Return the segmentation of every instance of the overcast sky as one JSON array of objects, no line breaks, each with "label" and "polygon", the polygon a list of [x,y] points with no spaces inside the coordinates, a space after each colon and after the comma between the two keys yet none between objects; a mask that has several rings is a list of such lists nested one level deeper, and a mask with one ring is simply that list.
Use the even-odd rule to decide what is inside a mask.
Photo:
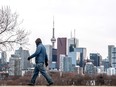
[{"label": "overcast sky", "polygon": [[55,27],[55,36],[56,38],[61,37],[65,37],[70,38],[71,36],[71,31],[74,32],[74,28],[76,30],[76,34],[75,37],[79,39],[79,47],[86,47],[87,49],[87,54],[95,52],[99,53],[105,58],[107,57],[108,45],[115,45],[116,43],[116,0],[0,0],[0,6],[8,6],[11,8],[12,12],[17,12],[18,15],[20,20],[24,20],[21,26],[22,27],[27,30],[31,32],[30,36],[29,37],[29,44],[30,42],[29,48],[30,52],[33,52],[35,49],[35,44],[34,42],[37,37],[38,37],[42,38],[43,44],[51,44],[51,42],[50,40],[52,36],[53,21],[53,17],[54,15]]}]

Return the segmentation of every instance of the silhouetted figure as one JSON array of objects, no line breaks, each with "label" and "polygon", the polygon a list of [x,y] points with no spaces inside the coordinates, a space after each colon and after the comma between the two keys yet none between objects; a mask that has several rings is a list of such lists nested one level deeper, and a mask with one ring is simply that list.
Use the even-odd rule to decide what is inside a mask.
[{"label": "silhouetted figure", "polygon": [[30,60],[30,59],[35,57],[35,63],[36,63],[33,76],[32,77],[31,82],[27,85],[35,85],[35,82],[37,77],[39,73],[39,72],[44,76],[48,83],[47,86],[48,84],[48,86],[53,84],[53,81],[49,74],[47,73],[45,68],[44,65],[45,64],[47,68],[48,64],[48,58],[46,52],[46,50],[43,44],[42,43],[41,39],[39,38],[37,38],[35,42],[36,44],[36,49],[35,53],[28,57],[28,60]]}]

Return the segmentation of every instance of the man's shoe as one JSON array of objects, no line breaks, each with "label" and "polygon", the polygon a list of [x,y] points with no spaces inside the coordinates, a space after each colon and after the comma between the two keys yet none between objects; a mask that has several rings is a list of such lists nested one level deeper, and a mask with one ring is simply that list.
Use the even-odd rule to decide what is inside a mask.
[{"label": "man's shoe", "polygon": [[52,82],[48,84],[46,85],[48,86],[53,85],[53,82]]},{"label": "man's shoe", "polygon": [[26,85],[34,86],[34,84],[33,83],[29,83]]}]

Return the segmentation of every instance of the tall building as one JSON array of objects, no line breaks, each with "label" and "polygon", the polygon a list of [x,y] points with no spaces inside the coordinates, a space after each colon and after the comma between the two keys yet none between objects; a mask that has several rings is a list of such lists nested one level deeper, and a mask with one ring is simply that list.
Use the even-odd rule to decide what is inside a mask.
[{"label": "tall building", "polygon": [[64,67],[64,72],[71,72],[72,70],[72,58],[67,56],[66,55],[63,61],[64,65],[63,63]]},{"label": "tall building", "polygon": [[22,69],[25,69],[23,70],[30,68],[31,66],[30,62],[26,59],[30,56],[30,55],[28,50],[23,50],[23,48],[21,47],[17,50],[15,50],[15,55],[16,55],[21,58],[21,63]]},{"label": "tall building", "polygon": [[57,68],[59,71],[59,66],[60,58],[60,54],[62,54],[66,55],[66,51],[67,43],[67,38],[63,37],[65,38],[57,38]]},{"label": "tall building", "polygon": [[59,67],[59,71],[63,72],[64,70],[64,59],[66,55],[62,54],[60,54],[60,60]]},{"label": "tall building", "polygon": [[15,55],[11,55],[11,57],[9,61],[9,68],[10,66],[9,71],[9,75],[14,76],[21,76],[22,74],[22,69],[21,62],[21,58],[19,56]]},{"label": "tall building", "polygon": [[57,49],[54,49],[53,47],[52,52],[52,60],[53,62],[57,62]]},{"label": "tall building", "polygon": [[74,52],[74,48],[77,48],[79,46],[79,42],[77,38],[72,38],[68,39],[68,45],[67,49],[68,53],[70,52]]},{"label": "tall building", "polygon": [[105,73],[110,66],[109,61],[109,59],[104,59],[102,60],[102,64],[104,67],[104,68]]},{"label": "tall building", "polygon": [[60,61],[59,68],[61,72],[71,72],[72,70],[72,61],[71,57],[69,57],[65,55],[61,54],[60,57]]},{"label": "tall building", "polygon": [[80,55],[79,59],[80,57],[79,62],[79,66],[83,68],[84,68],[84,64],[86,57],[87,52],[86,48],[84,48],[78,47],[80,48],[75,48],[75,52],[79,52],[80,54]]},{"label": "tall building", "polygon": [[111,61],[111,66],[114,68],[116,68],[116,48],[115,46],[112,50],[112,54]]},{"label": "tall building", "polygon": [[53,48],[52,49],[52,64],[50,68],[54,70],[55,69],[56,71],[57,67],[57,49]]},{"label": "tall building", "polygon": [[112,49],[116,46],[112,45],[108,45],[108,56],[110,67],[112,64]]},{"label": "tall building", "polygon": [[108,45],[108,56],[110,67],[116,68],[116,47],[113,45]]},{"label": "tall building", "polygon": [[101,64],[102,57],[101,56],[99,53],[90,53],[90,59],[94,61],[93,62],[94,66],[100,66]]},{"label": "tall building", "polygon": [[72,61],[72,65],[76,66],[79,65],[80,61],[80,52],[77,52],[73,51],[75,52],[70,52],[69,51],[68,56],[71,57]]},{"label": "tall building", "polygon": [[55,34],[54,21],[54,17],[53,20],[53,34],[51,40],[53,48],[55,47],[55,41],[56,43]]},{"label": "tall building", "polygon": [[48,68],[50,69],[52,67],[50,67],[52,63],[52,46],[50,45],[45,45],[46,50],[48,57],[48,61],[49,63]]}]

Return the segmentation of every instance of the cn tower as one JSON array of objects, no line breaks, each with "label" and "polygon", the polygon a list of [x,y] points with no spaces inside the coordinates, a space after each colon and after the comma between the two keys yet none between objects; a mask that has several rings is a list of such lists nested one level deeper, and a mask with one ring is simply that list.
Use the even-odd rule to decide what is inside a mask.
[{"label": "cn tower", "polygon": [[51,39],[53,49],[55,46],[55,41],[56,43],[55,35],[54,30],[55,32],[54,23],[54,16],[53,19],[53,35]]}]

